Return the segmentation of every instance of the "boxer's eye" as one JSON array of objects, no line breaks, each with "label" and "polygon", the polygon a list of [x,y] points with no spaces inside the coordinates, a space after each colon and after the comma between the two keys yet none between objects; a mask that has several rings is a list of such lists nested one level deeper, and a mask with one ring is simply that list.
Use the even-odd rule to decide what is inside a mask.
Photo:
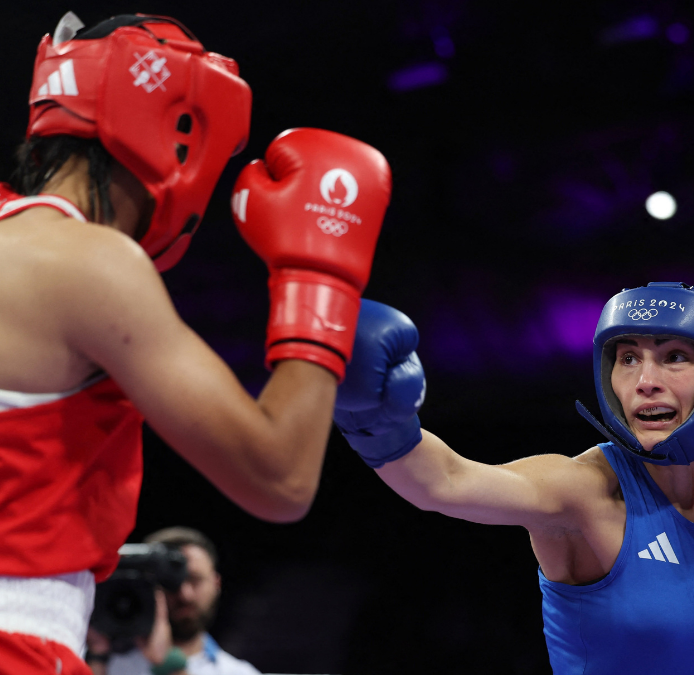
[{"label": "boxer's eye", "polygon": [[634,365],[638,362],[637,358],[632,352],[627,352],[619,356],[618,361],[623,365],[629,366]]}]

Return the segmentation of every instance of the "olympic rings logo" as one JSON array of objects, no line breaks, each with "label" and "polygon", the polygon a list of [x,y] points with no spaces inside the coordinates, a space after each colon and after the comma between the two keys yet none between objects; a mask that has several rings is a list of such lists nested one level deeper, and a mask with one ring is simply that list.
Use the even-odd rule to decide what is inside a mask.
[{"label": "olympic rings logo", "polygon": [[658,315],[658,309],[633,309],[627,314],[632,320],[636,321],[640,319],[646,321],[651,319]]},{"label": "olympic rings logo", "polygon": [[326,234],[330,234],[339,237],[347,233],[349,229],[349,227],[347,223],[338,219],[322,216],[317,219],[317,226]]}]

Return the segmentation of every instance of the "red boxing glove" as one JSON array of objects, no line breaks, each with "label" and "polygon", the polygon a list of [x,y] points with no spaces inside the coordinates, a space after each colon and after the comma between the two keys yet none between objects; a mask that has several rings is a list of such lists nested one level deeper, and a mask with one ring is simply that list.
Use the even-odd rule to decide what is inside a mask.
[{"label": "red boxing glove", "polygon": [[241,235],[269,267],[270,310],[266,346],[266,365],[270,367],[279,360],[296,358],[319,364],[332,371],[341,382],[351,355],[359,312],[361,294],[369,278],[376,243],[391,193],[391,175],[389,165],[381,153],[367,144],[340,134],[318,129],[303,128],[285,131],[272,141],[263,160],[252,161],[239,175],[232,194],[232,212]]}]

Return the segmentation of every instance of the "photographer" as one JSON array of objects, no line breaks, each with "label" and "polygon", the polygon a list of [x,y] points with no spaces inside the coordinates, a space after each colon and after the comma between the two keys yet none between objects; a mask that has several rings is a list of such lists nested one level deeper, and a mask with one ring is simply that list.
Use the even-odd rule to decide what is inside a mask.
[{"label": "photographer", "polygon": [[249,663],[238,659],[223,651],[206,631],[215,616],[221,589],[220,574],[216,571],[217,553],[211,541],[199,531],[183,527],[172,527],[155,532],[144,539],[147,544],[163,543],[167,548],[180,551],[185,556],[187,571],[185,579],[177,591],[155,589],[155,616],[153,626],[148,636],[134,638],[135,647],[123,653],[111,653],[111,640],[91,627],[89,632],[87,662],[95,675],[219,675],[259,675],[258,671]]}]

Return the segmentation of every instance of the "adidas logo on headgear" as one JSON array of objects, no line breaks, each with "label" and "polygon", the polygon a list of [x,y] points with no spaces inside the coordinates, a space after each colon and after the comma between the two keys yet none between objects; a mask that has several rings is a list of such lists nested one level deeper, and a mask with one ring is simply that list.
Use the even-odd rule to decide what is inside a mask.
[{"label": "adidas logo on headgear", "polygon": [[665,562],[666,560],[671,563],[680,564],[665,532],[664,532],[656,536],[656,541],[650,542],[647,549],[642,550],[638,552],[638,557],[645,559],[653,559]]},{"label": "adidas logo on headgear", "polygon": [[77,96],[79,92],[77,88],[72,58],[60,63],[59,68],[50,74],[46,83],[41,86],[38,91],[39,96],[43,96],[48,94],[53,95]]}]

